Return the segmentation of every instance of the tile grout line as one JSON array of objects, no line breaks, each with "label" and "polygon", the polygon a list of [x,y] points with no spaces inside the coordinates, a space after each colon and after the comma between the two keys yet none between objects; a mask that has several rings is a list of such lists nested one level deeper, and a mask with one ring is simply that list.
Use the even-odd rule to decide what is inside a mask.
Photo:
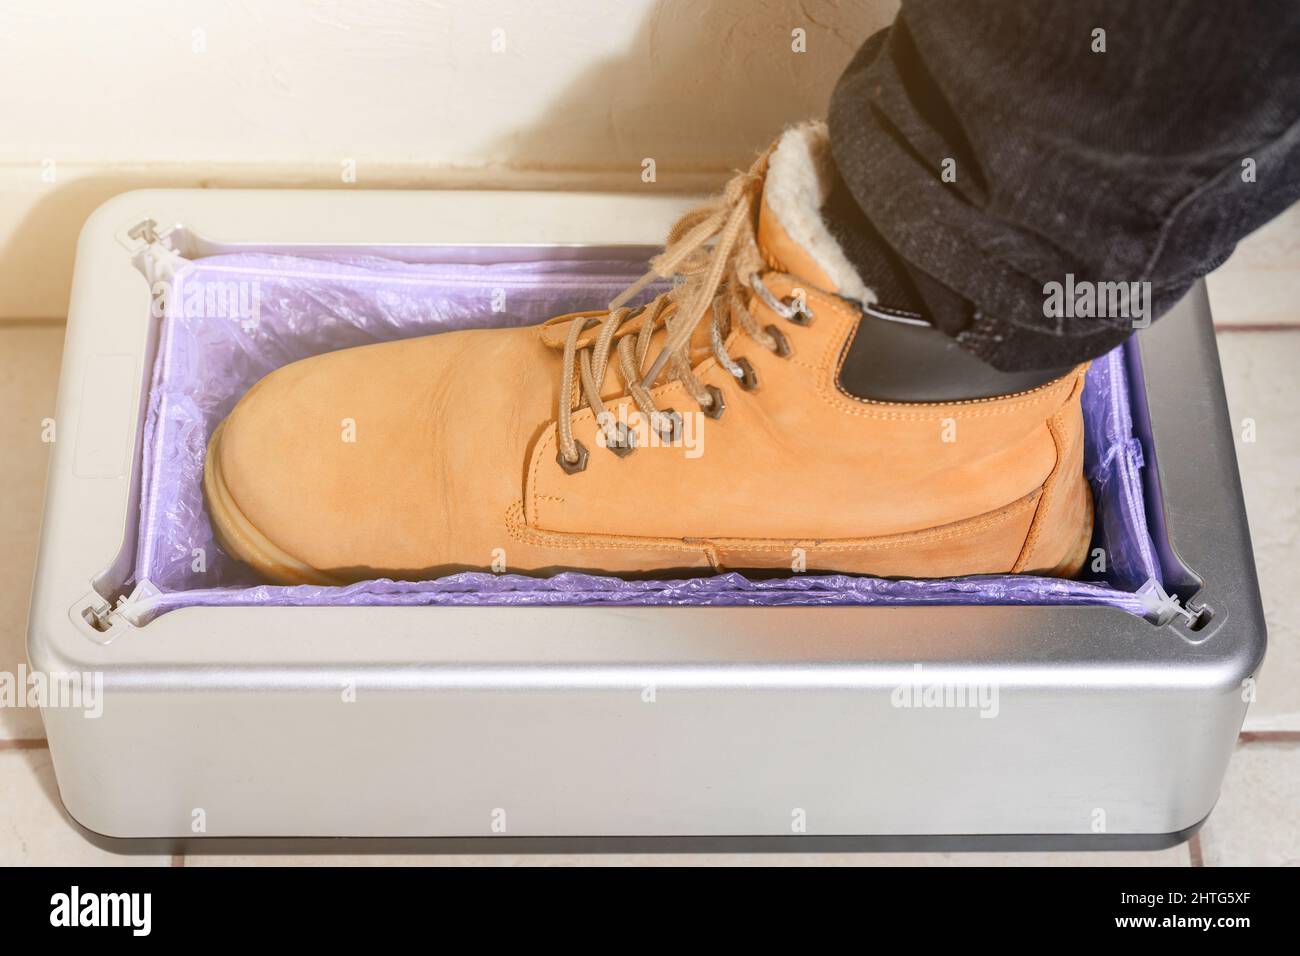
[{"label": "tile grout line", "polygon": [[32,316],[26,317],[0,316],[0,332],[10,329],[24,329],[62,327],[66,325],[66,317],[52,316]]},{"label": "tile grout line", "polygon": [[1290,731],[1286,730],[1272,731],[1243,731],[1238,734],[1238,745],[1246,745],[1254,743],[1273,743],[1300,742],[1300,731]]},{"label": "tile grout line", "polygon": [[1289,332],[1300,331],[1300,323],[1290,323],[1280,322],[1276,323],[1264,322],[1257,323],[1245,322],[1243,323],[1216,323],[1213,327],[1215,334],[1238,332]]}]

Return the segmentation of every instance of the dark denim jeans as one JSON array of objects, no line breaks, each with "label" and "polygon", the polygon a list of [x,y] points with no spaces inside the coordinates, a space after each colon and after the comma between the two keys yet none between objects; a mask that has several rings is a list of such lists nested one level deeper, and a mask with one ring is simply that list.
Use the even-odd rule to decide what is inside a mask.
[{"label": "dark denim jeans", "polygon": [[1102,355],[1142,324],[1137,302],[1125,314],[1090,316],[1088,312],[1117,311],[1051,296],[1058,288],[1076,296],[1093,284],[1106,302],[1106,283],[1149,283],[1148,321],[1173,305],[1195,280],[1224,261],[1240,239],[1300,198],[1300,0],[1239,0],[1231,3],[1164,0],[905,0],[894,25],[868,39],[838,83],[828,112],[833,154],[846,190],[884,243],[902,260],[927,318],[991,365],[1007,371],[1057,367]]}]

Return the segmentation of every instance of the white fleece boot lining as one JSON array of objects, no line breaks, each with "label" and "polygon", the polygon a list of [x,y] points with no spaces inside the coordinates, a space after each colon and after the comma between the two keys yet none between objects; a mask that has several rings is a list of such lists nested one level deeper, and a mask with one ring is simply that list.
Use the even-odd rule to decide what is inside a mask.
[{"label": "white fleece boot lining", "polygon": [[786,130],[770,157],[763,195],[768,206],[792,240],[806,250],[837,287],[839,295],[866,304],[875,303],[876,295],[864,283],[823,221],[820,210],[833,185],[834,171],[826,123],[819,121],[811,121]]}]

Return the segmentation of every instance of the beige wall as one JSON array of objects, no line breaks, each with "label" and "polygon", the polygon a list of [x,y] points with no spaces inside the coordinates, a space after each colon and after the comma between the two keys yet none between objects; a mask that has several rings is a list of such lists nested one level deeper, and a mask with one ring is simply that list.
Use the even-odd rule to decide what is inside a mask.
[{"label": "beige wall", "polygon": [[[270,185],[366,187],[513,186],[692,189],[712,186],[759,149],[787,122],[822,113],[833,82],[861,40],[892,18],[896,0],[413,0],[187,0],[7,0],[0,8],[0,319],[61,316],[66,306],[74,240],[84,217],[107,196],[151,185]],[[657,184],[641,184],[641,162],[649,156],[657,163]],[[806,31],[806,53],[791,51],[795,29]],[[355,165],[356,184],[343,182],[348,163]]]}]

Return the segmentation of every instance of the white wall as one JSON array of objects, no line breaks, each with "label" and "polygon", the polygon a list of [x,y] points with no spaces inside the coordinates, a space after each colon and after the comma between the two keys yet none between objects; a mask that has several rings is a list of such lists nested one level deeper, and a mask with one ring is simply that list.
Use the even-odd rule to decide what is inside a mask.
[{"label": "white wall", "polygon": [[[823,112],[833,82],[860,42],[892,18],[897,0],[424,0],[188,0],[6,0],[0,8],[0,319],[63,315],[76,233],[86,215],[108,195],[147,185],[289,185],[342,187],[539,186],[559,188],[697,189],[719,183],[730,168],[744,165],[785,123]],[[659,182],[648,188],[640,180],[641,160],[655,158]],[[807,53],[791,51],[794,29],[806,30]],[[355,162],[356,185],[342,183],[344,163]]]}]

